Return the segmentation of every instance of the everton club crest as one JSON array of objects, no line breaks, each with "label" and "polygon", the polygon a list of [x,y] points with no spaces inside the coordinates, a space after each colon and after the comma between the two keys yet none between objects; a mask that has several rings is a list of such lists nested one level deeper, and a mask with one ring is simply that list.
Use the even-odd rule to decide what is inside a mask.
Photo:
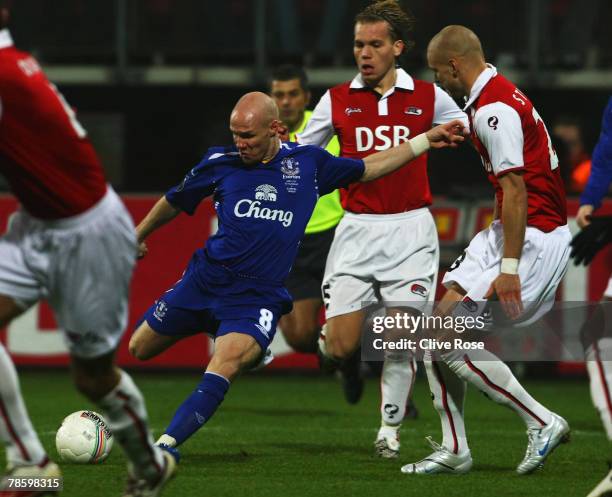
[{"label": "everton club crest", "polygon": [[285,157],[281,162],[281,170],[284,176],[284,180],[287,177],[295,177],[299,174],[300,170],[298,166],[299,162],[292,157]]}]

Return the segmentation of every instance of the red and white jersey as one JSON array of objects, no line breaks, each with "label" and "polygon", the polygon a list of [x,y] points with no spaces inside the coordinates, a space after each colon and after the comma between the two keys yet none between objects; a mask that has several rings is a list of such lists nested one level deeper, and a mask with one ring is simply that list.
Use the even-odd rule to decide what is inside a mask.
[{"label": "red and white jersey", "polygon": [[503,191],[497,178],[511,171],[522,171],[528,198],[527,226],[532,226],[544,232],[549,232],[567,223],[565,191],[559,168],[558,160],[545,124],[529,99],[508,80],[497,73],[495,67],[489,65],[479,76],[473,86],[465,108],[469,115],[472,138],[479,153],[488,176],[495,189],[499,216],[501,220]]},{"label": "red and white jersey", "polygon": [[76,215],[90,208],[104,196],[107,188],[104,173],[99,160],[84,130],[77,120],[73,111],[53,84],[49,82],[34,58],[14,47],[8,30],[1,30],[0,35],[0,172],[7,180],[12,191],[29,214],[40,219],[57,219]]},{"label": "red and white jersey", "polygon": [[[400,144],[430,129],[434,125],[460,118],[467,127],[468,119],[447,93],[430,83],[414,79],[401,69],[397,69],[396,84],[382,96],[364,84],[361,75],[357,75],[353,80],[332,88],[325,93],[317,105],[304,131],[297,136],[300,143],[325,147],[334,134],[338,135],[342,157],[363,158],[374,153]],[[342,206],[348,211],[355,213],[382,214],[395,214],[431,205],[431,195],[427,173],[427,154],[423,154],[408,165],[372,182],[351,184],[348,189],[341,189]]]}]

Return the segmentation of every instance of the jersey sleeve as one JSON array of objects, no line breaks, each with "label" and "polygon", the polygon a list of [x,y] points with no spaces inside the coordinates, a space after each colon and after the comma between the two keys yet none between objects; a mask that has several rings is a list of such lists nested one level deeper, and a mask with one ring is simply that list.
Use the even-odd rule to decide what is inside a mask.
[{"label": "jersey sleeve", "polygon": [[435,92],[434,97],[434,114],[433,123],[437,125],[446,123],[456,119],[460,120],[464,123],[465,128],[469,130],[469,123],[467,115],[461,110],[449,94],[436,85],[434,85]]},{"label": "jersey sleeve", "polygon": [[297,140],[300,144],[309,145],[313,145],[321,147],[326,147],[334,135],[334,130],[332,120],[332,113],[331,98],[329,89],[321,98],[314,110],[304,130],[297,135]]},{"label": "jersey sleeve", "polygon": [[474,128],[479,139],[487,151],[495,175],[500,176],[511,171],[523,170],[524,164],[523,149],[524,139],[521,121],[520,117],[516,110],[506,104],[500,102],[496,102],[479,108],[474,118]]},{"label": "jersey sleeve", "polygon": [[313,147],[317,156],[317,180],[320,196],[330,193],[336,189],[345,187],[358,180],[364,175],[365,167],[363,160],[340,157],[335,157],[325,150]]},{"label": "jersey sleeve", "polygon": [[216,169],[215,165],[210,163],[210,157],[216,155],[208,152],[199,164],[190,170],[185,176],[180,184],[170,189],[165,195],[166,200],[175,207],[180,209],[189,215],[193,215],[200,202],[205,198],[213,194],[215,190],[217,181]]},{"label": "jersey sleeve", "polygon": [[580,205],[593,205],[595,209],[600,206],[603,198],[606,194],[612,181],[612,99],[611,97],[604,112],[601,134],[592,155],[591,172],[585,189],[580,198]]}]

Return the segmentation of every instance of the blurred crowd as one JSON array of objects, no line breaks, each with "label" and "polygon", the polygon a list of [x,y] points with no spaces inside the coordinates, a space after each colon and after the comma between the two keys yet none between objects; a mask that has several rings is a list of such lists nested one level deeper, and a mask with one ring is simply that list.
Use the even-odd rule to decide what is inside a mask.
[{"label": "blurred crowd", "polygon": [[[351,33],[353,16],[370,0],[227,0],[223,2],[208,0],[125,0],[123,14],[119,9],[121,2],[99,2],[91,0],[22,0],[13,4],[13,32],[22,45],[36,52],[41,60],[81,63],[101,63],[111,61],[115,52],[118,25],[123,22],[127,53],[132,63],[139,64],[252,64],[258,24],[270,63],[292,62],[308,66],[351,65]],[[612,23],[612,2],[600,0],[518,0],[510,4],[503,0],[429,0],[403,2],[418,18],[414,36],[416,46],[407,63],[418,67],[424,65],[423,52],[432,35],[446,24],[463,24],[475,30],[487,48],[489,60],[507,67],[528,66],[531,55],[529,38],[537,34],[538,57],[542,66],[569,69],[612,67],[612,35],[608,28]]]}]

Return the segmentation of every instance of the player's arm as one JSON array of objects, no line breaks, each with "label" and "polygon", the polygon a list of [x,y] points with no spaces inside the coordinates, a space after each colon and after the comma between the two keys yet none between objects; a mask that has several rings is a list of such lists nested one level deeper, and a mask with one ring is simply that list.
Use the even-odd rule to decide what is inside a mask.
[{"label": "player's arm", "polygon": [[495,220],[499,218],[498,205],[497,198],[498,197],[494,196],[493,203],[493,214],[492,219]]},{"label": "player's arm", "polygon": [[454,120],[449,122],[435,127],[398,146],[367,156],[364,160],[365,169],[360,181],[363,182],[371,181],[388,174],[392,172],[421,155],[431,148],[457,147],[464,139],[464,133],[465,129],[461,120]]},{"label": "player's arm", "polygon": [[467,114],[461,110],[449,94],[436,85],[434,85],[434,109],[433,124],[443,124],[455,120],[461,120],[467,130],[469,130],[469,120]]},{"label": "player's arm", "polygon": [[612,98],[611,98],[604,112],[601,134],[593,152],[591,166],[590,176],[585,189],[580,198],[580,206],[576,218],[578,224],[582,229],[590,223],[590,216],[601,204],[603,198],[607,192],[612,179]]},{"label": "player's arm", "polygon": [[328,90],[321,98],[314,110],[304,130],[297,135],[297,140],[300,144],[309,145],[313,145],[325,148],[333,137],[335,132],[332,121],[332,114],[331,97]]},{"label": "player's arm", "polygon": [[136,228],[137,239],[139,246],[138,257],[141,258],[145,256],[148,250],[145,243],[146,238],[153,232],[173,219],[182,211],[175,207],[167,201],[165,195],[160,198],[149,212]]},{"label": "player's arm", "polygon": [[498,178],[499,183],[503,191],[502,212],[501,220],[503,225],[504,241],[504,259],[513,259],[518,261],[521,256],[525,235],[527,220],[527,193],[525,183],[521,173],[517,172],[510,172]]},{"label": "player's arm", "polygon": [[172,188],[162,196],[139,224],[136,229],[139,246],[139,259],[148,253],[144,241],[152,232],[174,219],[179,213],[183,212],[189,215],[193,215],[202,199],[214,193],[217,181],[216,168],[208,161],[214,158],[223,157],[225,153],[220,149],[211,148],[205,155],[202,161],[188,172],[180,184]]},{"label": "player's arm", "polygon": [[492,169],[503,191],[501,219],[503,225],[504,241],[504,252],[499,275],[492,283],[486,297],[497,296],[506,314],[512,319],[518,318],[523,311],[521,296],[521,285],[518,268],[525,235],[527,212],[527,193],[522,173],[524,169],[524,159],[523,155],[524,139],[520,116],[516,110],[500,101],[479,108],[474,118],[474,127],[477,135],[487,151]]}]

